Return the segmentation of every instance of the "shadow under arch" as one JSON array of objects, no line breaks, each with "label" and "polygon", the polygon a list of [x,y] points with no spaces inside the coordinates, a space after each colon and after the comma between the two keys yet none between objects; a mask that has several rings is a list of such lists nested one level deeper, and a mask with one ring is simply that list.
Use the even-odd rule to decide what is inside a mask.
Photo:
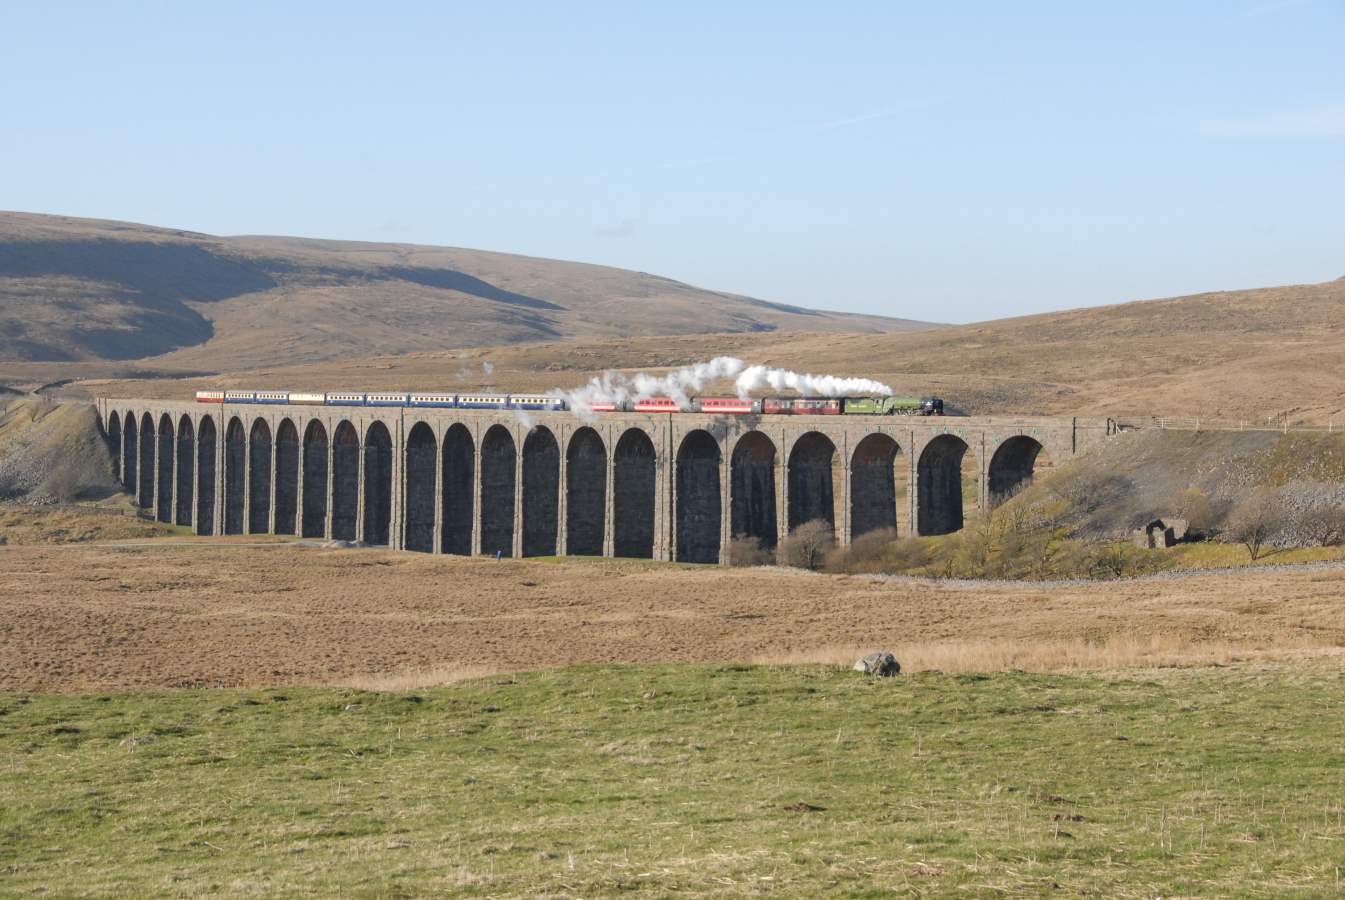
[{"label": "shadow under arch", "polygon": [[711,434],[701,428],[690,432],[684,437],[677,451],[675,487],[676,529],[676,558],[679,562],[702,563],[718,563],[720,558],[722,506],[721,495],[721,473],[722,453],[719,444]]},{"label": "shadow under arch", "polygon": [[1032,483],[1038,468],[1051,465],[1049,456],[1044,456],[1044,446],[1032,436],[1018,435],[1003,440],[991,456],[987,472],[990,507],[995,508]]},{"label": "shadow under arch", "polygon": [[297,426],[290,418],[283,418],[278,425],[275,440],[274,533],[282,535],[295,535],[296,523],[298,513],[300,466],[300,447]]},{"label": "shadow under arch", "polygon": [[141,508],[152,509],[155,502],[155,452],[157,441],[155,424],[150,412],[145,412],[141,418],[139,438],[138,483],[138,503]]},{"label": "shadow under arch", "polygon": [[657,454],[653,442],[641,428],[632,427],[623,432],[617,443],[614,456],[613,513],[614,555],[618,557],[652,558],[654,554],[657,481]]},{"label": "shadow under arch", "polygon": [[442,502],[441,553],[460,555],[473,555],[472,541],[474,516],[475,447],[471,431],[463,423],[455,423],[448,428],[443,437],[441,490]]},{"label": "shadow under arch", "polygon": [[405,457],[406,485],[404,519],[404,545],[407,550],[430,553],[434,551],[434,538],[438,459],[437,439],[431,426],[424,422],[417,422],[410,430],[406,440]]},{"label": "shadow under arch", "polygon": [[317,419],[312,419],[305,428],[302,451],[302,508],[300,533],[303,538],[321,538],[325,536],[327,525],[329,461],[328,435],[325,426]]},{"label": "shadow under arch", "polygon": [[572,555],[599,556],[603,554],[606,521],[607,449],[600,435],[591,427],[585,426],[576,430],[570,438],[567,450],[566,479],[566,553]]},{"label": "shadow under arch", "polygon": [[739,438],[735,445],[730,458],[730,533],[733,538],[745,537],[758,539],[763,548],[774,549],[778,542],[778,522],[776,496],[777,451],[774,442],[761,431],[751,431]]},{"label": "shadow under arch", "polygon": [[196,518],[196,533],[203,535],[213,535],[215,530],[216,478],[217,470],[217,431],[213,418],[209,415],[203,415],[197,429]]},{"label": "shadow under arch", "polygon": [[480,552],[489,555],[513,556],[517,451],[513,437],[507,427],[497,424],[488,429],[481,442],[481,509]]},{"label": "shadow under arch", "polygon": [[230,419],[225,432],[224,453],[225,482],[224,513],[224,534],[231,535],[243,533],[244,525],[243,517],[245,506],[244,496],[247,449],[247,442],[241,418],[235,416]]},{"label": "shadow under arch", "polygon": [[942,434],[930,441],[921,452],[917,468],[917,527],[920,535],[941,535],[959,531],[964,525],[964,496],[963,463],[970,448],[964,440],[952,434]]},{"label": "shadow under arch", "polygon": [[156,497],[155,508],[157,521],[170,524],[173,520],[173,500],[176,430],[172,417],[166,412],[159,417],[156,456]]},{"label": "shadow under arch", "polygon": [[194,425],[189,415],[183,414],[178,422],[176,436],[176,500],[174,514],[175,524],[189,526],[193,525],[193,488],[195,480],[196,438]]},{"label": "shadow under arch", "polygon": [[559,478],[560,456],[559,445],[553,433],[544,426],[536,426],[528,432],[523,444],[522,485],[522,556],[551,556],[556,555],[559,505]]},{"label": "shadow under arch", "polygon": [[821,520],[834,530],[836,525],[835,506],[835,481],[834,462],[837,455],[835,444],[828,436],[820,432],[812,431],[801,436],[791,448],[788,464],[788,527],[791,532],[804,523]]},{"label": "shadow under arch", "polygon": [[138,430],[135,414],[128,410],[123,418],[122,459],[121,469],[123,486],[133,499],[138,499]]},{"label": "shadow under arch", "polygon": [[899,443],[888,434],[874,433],[866,436],[857,445],[851,459],[851,540],[873,531],[888,530],[898,534],[901,505],[899,498],[905,496],[906,478],[900,471],[903,454]]},{"label": "shadow under arch", "polygon": [[385,546],[390,544],[393,473],[393,451],[391,435],[386,425],[380,421],[375,421],[367,429],[364,447],[364,494],[363,542],[372,546]]},{"label": "shadow under arch", "polygon": [[105,433],[112,458],[114,479],[125,486],[123,473],[121,417],[116,410],[109,411]]},{"label": "shadow under arch", "polygon": [[360,445],[359,436],[353,424],[347,420],[342,420],[333,433],[331,452],[331,469],[332,493],[331,502],[332,536],[333,540],[352,541],[357,539],[358,527]]},{"label": "shadow under arch", "polygon": [[272,434],[269,424],[259,416],[253,423],[249,433],[248,464],[248,533],[266,533],[271,530]]}]

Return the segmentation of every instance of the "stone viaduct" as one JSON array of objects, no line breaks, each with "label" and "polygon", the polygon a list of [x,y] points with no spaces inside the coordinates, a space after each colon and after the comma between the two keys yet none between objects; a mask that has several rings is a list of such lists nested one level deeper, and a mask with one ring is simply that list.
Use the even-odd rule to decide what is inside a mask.
[{"label": "stone viaduct", "polygon": [[191,526],[197,534],[280,534],[353,541],[421,552],[518,556],[602,555],[713,563],[727,560],[730,539],[745,534],[772,548],[797,525],[819,518],[831,523],[841,544],[877,528],[896,528],[900,534],[943,534],[962,528],[965,508],[993,506],[1029,480],[1042,462],[1062,463],[1109,434],[1107,419],[789,416],[605,413],[586,421],[569,412],[218,404],[102,399],[97,404],[118,477],[141,505],[161,521]]}]

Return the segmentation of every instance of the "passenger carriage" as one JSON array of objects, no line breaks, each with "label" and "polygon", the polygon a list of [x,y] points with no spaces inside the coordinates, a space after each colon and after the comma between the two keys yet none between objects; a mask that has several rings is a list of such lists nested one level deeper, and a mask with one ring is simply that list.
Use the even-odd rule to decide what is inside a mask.
[{"label": "passenger carriage", "polygon": [[375,407],[402,406],[407,406],[409,402],[409,394],[405,393],[371,393],[366,395],[366,405]]},{"label": "passenger carriage", "polygon": [[508,399],[507,395],[481,394],[474,394],[470,395],[458,395],[456,407],[466,409],[507,409]]},{"label": "passenger carriage", "polygon": [[409,405],[415,407],[446,408],[456,408],[458,404],[458,397],[454,394],[432,393],[414,393],[409,396]]},{"label": "passenger carriage", "polygon": [[565,400],[552,395],[535,395],[513,394],[508,396],[508,408],[513,409],[540,411],[562,411],[566,409]]}]

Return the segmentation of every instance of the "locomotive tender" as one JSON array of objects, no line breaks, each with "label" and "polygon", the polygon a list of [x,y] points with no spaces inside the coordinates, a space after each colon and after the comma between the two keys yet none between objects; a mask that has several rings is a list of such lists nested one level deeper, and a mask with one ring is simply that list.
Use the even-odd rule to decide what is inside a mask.
[{"label": "locomotive tender", "polygon": [[[589,407],[594,412],[648,412],[671,413],[688,412],[727,415],[907,415],[944,416],[943,400],[933,397],[873,397],[768,397],[759,399],[731,397],[692,397],[684,410],[672,397],[651,397],[632,401],[591,403]],[[236,391],[196,391],[195,401],[205,403],[389,407],[415,407],[544,411],[565,411],[571,408],[563,398],[553,395],[531,394],[500,394],[400,393]]]}]

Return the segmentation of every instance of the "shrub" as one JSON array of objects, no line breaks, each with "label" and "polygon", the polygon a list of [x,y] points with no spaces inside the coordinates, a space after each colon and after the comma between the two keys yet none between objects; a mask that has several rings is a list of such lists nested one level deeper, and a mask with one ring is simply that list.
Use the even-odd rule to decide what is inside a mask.
[{"label": "shrub", "polygon": [[775,555],[771,549],[764,547],[760,538],[740,535],[731,539],[729,546],[729,565],[740,567],[765,566],[775,564]]},{"label": "shrub", "polygon": [[904,572],[920,568],[926,565],[930,559],[926,543],[914,537],[906,537],[895,541],[888,546],[885,559],[886,571],[891,572]]},{"label": "shrub", "polygon": [[1173,508],[1177,516],[1187,521],[1188,534],[1204,538],[1216,536],[1219,526],[1226,514],[1226,509],[1202,490],[1195,487],[1189,487],[1176,495],[1173,501]]},{"label": "shrub", "polygon": [[1259,488],[1236,505],[1230,515],[1226,530],[1227,537],[1247,547],[1252,561],[1257,561],[1264,548],[1282,528],[1284,523],[1283,499],[1271,488]]},{"label": "shrub", "polygon": [[880,573],[888,571],[885,563],[889,547],[896,539],[896,532],[892,529],[875,529],[856,538],[847,546],[834,548],[827,554],[824,567],[827,571],[850,573]]},{"label": "shrub", "polygon": [[1300,525],[1303,532],[1315,545],[1324,547],[1340,545],[1345,539],[1345,506],[1320,505],[1309,510],[1300,517]]},{"label": "shrub", "polygon": [[795,528],[780,544],[777,555],[780,563],[784,565],[813,570],[821,569],[827,555],[835,545],[834,534],[831,524],[823,520],[819,519],[803,523]]}]

